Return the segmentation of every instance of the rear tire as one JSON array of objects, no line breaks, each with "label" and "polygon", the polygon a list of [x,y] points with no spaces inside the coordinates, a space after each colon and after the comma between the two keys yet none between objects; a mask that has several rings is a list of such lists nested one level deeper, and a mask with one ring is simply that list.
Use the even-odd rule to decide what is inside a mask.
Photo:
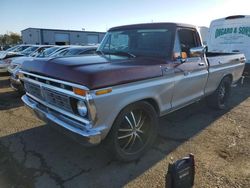
[{"label": "rear tire", "polygon": [[231,83],[232,83],[230,78],[228,77],[224,77],[221,82],[220,84],[216,90],[212,95],[208,96],[207,101],[208,106],[209,106],[216,109],[222,110],[227,108],[228,106],[229,96],[230,98],[231,92]]},{"label": "rear tire", "polygon": [[127,106],[120,112],[116,119],[108,136],[107,141],[107,145],[114,155],[118,160],[127,161],[132,161],[137,159],[143,155],[151,146],[157,134],[158,122],[158,117],[156,112],[152,105],[144,101],[140,101],[142,102],[137,102]]}]

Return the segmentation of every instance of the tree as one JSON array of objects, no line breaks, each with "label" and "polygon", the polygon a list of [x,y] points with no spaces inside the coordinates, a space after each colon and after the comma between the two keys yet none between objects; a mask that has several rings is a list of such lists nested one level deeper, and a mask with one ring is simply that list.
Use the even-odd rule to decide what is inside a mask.
[{"label": "tree", "polygon": [[17,44],[21,43],[22,39],[21,41],[21,37],[18,33],[10,32],[5,33],[7,34],[1,35],[0,36],[0,46],[8,46]]},{"label": "tree", "polygon": [[11,41],[12,39],[12,44],[17,44],[21,42],[22,40],[21,41],[21,36],[19,34],[12,32],[10,34]]}]

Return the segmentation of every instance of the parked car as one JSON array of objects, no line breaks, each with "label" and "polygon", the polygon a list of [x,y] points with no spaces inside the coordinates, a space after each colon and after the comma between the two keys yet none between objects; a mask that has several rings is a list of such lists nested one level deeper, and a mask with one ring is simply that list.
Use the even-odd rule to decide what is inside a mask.
[{"label": "parked car", "polygon": [[[1,51],[0,54],[0,72],[4,73],[8,72],[8,68],[13,59],[14,59],[21,56],[29,55],[35,51],[33,50],[28,50],[31,48],[33,49],[33,46],[35,45],[18,45],[16,46],[15,46],[6,50],[7,51]],[[37,49],[37,48],[35,49],[36,51]]]},{"label": "parked car", "polygon": [[[0,72],[8,72],[8,68],[13,60],[20,57],[21,56],[36,56],[36,53],[40,53],[40,51],[42,51],[47,48],[52,47],[48,45],[31,45],[33,46],[25,45],[21,45],[16,49],[12,49],[12,51],[7,51],[0,55]],[[25,49],[23,50],[21,52],[21,49]]]},{"label": "parked car", "polygon": [[31,46],[32,45],[18,45],[14,46],[10,48],[6,49],[8,50],[0,51],[0,59],[2,59],[6,56],[20,53],[21,52],[27,48]]},{"label": "parked car", "polygon": [[45,49],[44,51],[40,51],[40,53],[32,53],[34,54],[30,56],[32,57],[21,57],[13,59],[13,60],[8,69],[8,71],[10,74],[10,86],[14,89],[18,91],[20,93],[24,93],[24,89],[22,84],[19,78],[19,72],[22,66],[23,62],[27,61],[31,61],[35,58],[54,58],[58,56],[59,55],[54,56],[54,54],[58,54],[56,52],[60,53],[60,51],[64,51],[62,55],[61,53],[60,56],[74,56],[88,54],[92,54],[96,51],[97,47],[93,46],[77,46],[79,47],[73,46],[74,47],[66,46],[56,46]]},{"label": "parked car", "polygon": [[244,53],[246,57],[247,60],[245,68],[245,72],[249,74],[250,76],[250,20],[250,15],[237,15],[235,16],[231,16],[219,19],[213,20],[210,25],[209,31],[208,44],[208,50],[214,52],[237,52]]},{"label": "parked car", "polygon": [[5,51],[8,52],[21,52],[31,46],[32,45],[27,44],[29,45],[23,44],[19,45],[17,45],[10,48]]},{"label": "parked car", "polygon": [[36,113],[38,117],[48,122],[52,122],[56,127],[77,139],[93,145],[98,144],[105,139],[108,147],[118,159],[129,161],[137,159],[151,146],[157,133],[158,117],[162,116],[206,97],[211,107],[219,109],[225,109],[228,103],[232,84],[234,84],[241,78],[245,63],[245,58],[243,54],[229,53],[206,53],[206,48],[201,45],[201,39],[195,27],[191,25],[172,23],[151,23],[123,26],[112,28],[107,32],[97,51],[100,55],[88,55],[80,57],[74,57],[47,59],[24,62],[20,76],[24,82],[26,93],[22,98],[23,102]]},{"label": "parked car", "polygon": [[91,54],[95,54],[97,49],[97,46],[69,46],[69,47],[56,53],[50,56],[53,57],[73,56],[82,55]]},{"label": "parked car", "polygon": [[10,65],[11,60],[10,58],[23,56],[21,54],[13,52],[6,52],[2,54],[0,54],[0,73],[6,73],[9,65]]},{"label": "parked car", "polygon": [[25,56],[30,56],[34,57],[41,53],[42,52],[46,49],[52,47],[52,45],[33,45],[21,52],[21,54]]},{"label": "parked car", "polygon": [[45,50],[37,55],[36,57],[41,57],[39,58],[48,57],[54,54],[55,53],[59,52],[67,48],[69,48],[69,46],[54,46],[50,48]]}]

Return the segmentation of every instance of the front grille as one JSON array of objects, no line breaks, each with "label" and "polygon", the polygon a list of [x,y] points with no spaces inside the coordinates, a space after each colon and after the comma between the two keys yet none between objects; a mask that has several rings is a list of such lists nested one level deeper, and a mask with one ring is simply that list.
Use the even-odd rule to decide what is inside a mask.
[{"label": "front grille", "polygon": [[72,112],[72,109],[70,104],[70,100],[68,96],[62,94],[46,88],[44,88],[43,91],[44,94],[47,102],[58,107],[68,111]]},{"label": "front grille", "polygon": [[27,92],[41,100],[45,100],[44,99],[42,95],[41,90],[39,85],[37,85],[30,83],[25,82],[25,88]]},{"label": "front grille", "polygon": [[58,92],[55,91],[44,87],[39,87],[41,86],[32,83],[26,82],[25,81],[25,86],[26,92],[35,97],[39,99],[57,107],[64,110],[71,112],[73,112],[70,102],[70,98],[62,93]]},{"label": "front grille", "polygon": [[51,81],[41,78],[34,76],[24,74],[25,77],[30,79],[32,80],[39,81],[39,82],[47,84],[53,86],[61,88],[66,90],[73,91],[73,90],[72,86],[71,86],[64,84],[52,81]]}]

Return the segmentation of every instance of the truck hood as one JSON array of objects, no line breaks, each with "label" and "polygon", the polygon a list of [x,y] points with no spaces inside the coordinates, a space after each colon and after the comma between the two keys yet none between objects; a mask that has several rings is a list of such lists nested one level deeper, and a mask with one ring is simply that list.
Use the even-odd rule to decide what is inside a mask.
[{"label": "truck hood", "polygon": [[32,61],[35,59],[32,57],[20,56],[22,57],[13,57],[12,60],[11,64],[21,65],[20,66],[22,65],[24,61]]},{"label": "truck hood", "polygon": [[120,56],[110,55],[101,56],[97,55],[86,55],[88,56],[74,57],[54,58],[50,59],[46,58],[41,58],[31,59],[24,61],[22,66],[22,70],[32,73],[52,78],[70,82],[83,85],[91,89],[95,89],[127,83],[140,80],[148,79],[156,77],[162,76],[162,66],[166,65],[166,60],[162,60],[153,58],[141,58],[143,57],[129,58]]}]

